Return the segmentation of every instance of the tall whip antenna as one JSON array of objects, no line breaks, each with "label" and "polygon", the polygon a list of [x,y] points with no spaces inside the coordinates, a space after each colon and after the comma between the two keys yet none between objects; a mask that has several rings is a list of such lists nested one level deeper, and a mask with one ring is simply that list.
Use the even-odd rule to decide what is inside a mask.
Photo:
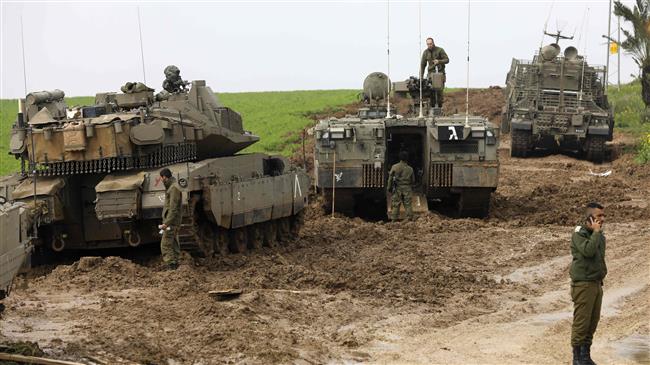
[{"label": "tall whip antenna", "polygon": [[470,0],[468,0],[467,5],[467,54],[466,77],[467,79],[466,84],[466,120],[465,122],[467,126],[469,123],[469,90],[470,68]]},{"label": "tall whip antenna", "polygon": [[[418,14],[419,24],[418,22],[419,28],[419,48],[418,59],[419,61],[422,56],[422,45],[421,38],[422,40],[421,21],[421,0],[419,0],[418,3]],[[423,94],[423,89],[422,91],[423,83],[423,77],[420,77],[419,84],[419,118],[423,118],[423,100],[422,102]]]},{"label": "tall whip antenna", "polygon": [[25,51],[24,40],[24,32],[23,21],[23,17],[22,12],[20,17],[21,33],[21,40],[22,58],[23,68],[24,90],[24,95],[27,95],[27,88],[26,67]]},{"label": "tall whip antenna", "polygon": [[544,29],[542,33],[542,38],[540,44],[540,49],[543,45],[544,39],[544,37],[547,31],[547,26],[548,22],[550,19],[553,8],[555,1],[553,0],[549,9],[549,12],[547,16],[546,20],[544,24]]},{"label": "tall whip antenna", "polygon": [[138,24],[139,32],[140,46],[141,54],[142,68],[144,83],[146,86],[146,78],[145,63],[143,47],[143,42],[141,26],[140,8],[141,7],[137,6]]},{"label": "tall whip antenna", "polygon": [[388,75],[387,80],[388,91],[387,96],[387,118],[391,118],[390,103],[391,82],[390,81],[390,0],[387,0],[387,71]]}]

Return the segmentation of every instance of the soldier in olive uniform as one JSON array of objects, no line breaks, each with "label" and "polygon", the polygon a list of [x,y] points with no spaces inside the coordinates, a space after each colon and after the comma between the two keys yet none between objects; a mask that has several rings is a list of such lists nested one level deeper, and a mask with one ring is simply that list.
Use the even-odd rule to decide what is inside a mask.
[{"label": "soldier in olive uniform", "polygon": [[607,273],[605,258],[606,243],[602,228],[605,218],[604,207],[597,203],[588,203],[586,211],[587,215],[585,225],[576,227],[572,236],[571,245],[572,262],[570,267],[571,287],[571,294],[574,305],[573,321],[571,335],[571,344],[573,348],[573,365],[590,365],[594,364],[590,356],[590,346],[600,318],[601,305],[603,293],[602,289],[603,281]]},{"label": "soldier in olive uniform", "polygon": [[391,221],[397,221],[399,214],[400,204],[403,204],[406,211],[406,219],[413,220],[412,201],[412,186],[415,182],[413,169],[407,164],[408,152],[400,150],[399,155],[400,162],[392,166],[389,173],[389,177],[387,186],[388,190],[392,192],[391,203]]},{"label": "soldier in olive uniform", "polygon": [[172,270],[177,269],[180,255],[180,246],[177,239],[178,231],[180,227],[182,218],[182,213],[181,209],[182,199],[181,189],[171,172],[167,167],[160,171],[160,175],[166,189],[164,206],[162,216],[162,224],[160,227],[163,231],[163,235],[161,241],[161,251],[163,261],[167,268]]},{"label": "soldier in olive uniform", "polygon": [[428,78],[431,79],[433,73],[438,72],[443,73],[443,89],[435,90],[431,96],[430,107],[438,107],[442,108],[444,83],[446,80],[445,65],[449,63],[449,59],[443,48],[436,46],[432,38],[427,38],[426,42],[427,46],[422,56],[420,68],[420,78],[423,79],[425,68],[428,64]]}]

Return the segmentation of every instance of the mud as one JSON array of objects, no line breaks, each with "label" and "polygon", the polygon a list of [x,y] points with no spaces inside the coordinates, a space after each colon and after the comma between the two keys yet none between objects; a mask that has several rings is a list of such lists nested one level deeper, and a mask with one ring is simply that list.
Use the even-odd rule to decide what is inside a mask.
[{"label": "mud", "polygon": [[[134,260],[118,257],[82,257],[70,263],[35,272],[18,281],[0,321],[0,342],[35,341],[48,356],[87,363],[196,364],[246,363],[453,363],[553,364],[568,362],[571,309],[568,280],[568,240],[575,225],[581,223],[581,206],[594,199],[606,205],[609,273],[606,283],[603,316],[592,351],[596,362],[623,364],[644,363],[648,348],[642,343],[650,334],[650,277],[646,274],[650,263],[650,227],[648,168],[634,164],[624,145],[633,143],[628,137],[618,136],[611,148],[618,151],[616,159],[600,166],[566,155],[540,155],[526,160],[509,158],[507,137],[502,144],[500,185],[492,200],[492,214],[486,219],[452,219],[434,212],[413,222],[387,223],[325,216],[313,200],[299,240],[282,246],[200,261],[184,256],[178,271],[164,271],[157,256]],[[491,89],[472,93],[486,102],[485,115],[498,119],[501,90]],[[221,302],[208,295],[209,290],[242,289],[240,298]],[[450,94],[447,99],[451,108],[463,98]],[[589,172],[613,171],[608,177],[598,177]]]}]

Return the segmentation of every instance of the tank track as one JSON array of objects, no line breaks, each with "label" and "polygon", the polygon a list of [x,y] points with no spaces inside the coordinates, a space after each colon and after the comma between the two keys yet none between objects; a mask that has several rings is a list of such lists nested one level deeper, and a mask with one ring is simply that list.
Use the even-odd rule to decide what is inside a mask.
[{"label": "tank track", "polygon": [[585,153],[586,151],[586,158],[594,163],[599,164],[604,161],[605,153],[605,148],[606,136],[592,136],[587,137],[585,144],[586,144]]},{"label": "tank track", "polygon": [[527,157],[531,153],[533,148],[532,144],[531,135],[529,132],[520,130],[512,130],[511,135],[511,157]]},{"label": "tank track", "polygon": [[184,215],[178,235],[178,239],[181,249],[195,257],[204,258],[220,255],[243,253],[249,250],[260,249],[264,247],[273,247],[296,240],[299,236],[299,232],[304,224],[304,210],[295,215],[233,229],[227,229],[220,227],[206,218],[202,205],[202,197],[196,193],[190,199],[187,214]]},{"label": "tank track", "polygon": [[456,213],[458,217],[484,218],[488,216],[491,197],[491,191],[488,189],[464,189],[456,201]]}]

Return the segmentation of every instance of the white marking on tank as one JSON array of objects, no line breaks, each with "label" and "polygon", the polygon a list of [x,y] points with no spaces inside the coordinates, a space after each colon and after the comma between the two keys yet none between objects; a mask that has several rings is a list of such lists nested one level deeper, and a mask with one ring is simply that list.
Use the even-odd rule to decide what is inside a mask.
[{"label": "white marking on tank", "polygon": [[450,135],[449,140],[457,140],[459,139],[455,128],[453,127],[455,126],[448,126],[449,132],[450,130]]},{"label": "white marking on tank", "polygon": [[340,182],[342,180],[343,172],[341,172],[337,174],[336,173],[334,174],[336,179],[336,182]]}]

